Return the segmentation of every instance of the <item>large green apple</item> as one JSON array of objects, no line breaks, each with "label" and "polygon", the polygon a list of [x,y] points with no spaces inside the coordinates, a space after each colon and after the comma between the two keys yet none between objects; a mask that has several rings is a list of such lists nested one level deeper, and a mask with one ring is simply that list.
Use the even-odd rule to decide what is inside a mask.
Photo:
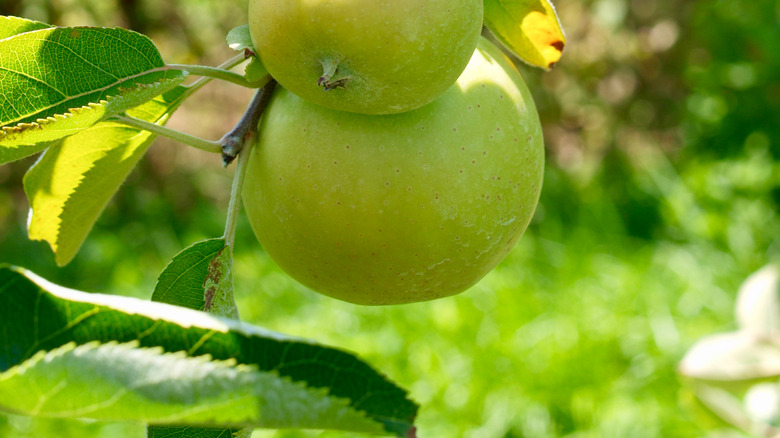
[{"label": "large green apple", "polygon": [[243,200],[254,232],[269,255],[291,276],[315,291],[349,302],[372,305],[405,303],[434,299],[465,291],[498,264],[521,236],[535,211],[542,184],[544,154],[542,132],[532,97],[518,72],[499,49],[483,38],[464,73],[448,91],[429,105],[401,114],[374,116],[336,111],[314,105],[279,87],[260,123],[260,137],[250,156]]},{"label": "large green apple", "polygon": [[307,100],[334,109],[370,114],[384,114],[404,112],[427,104],[447,90],[462,72],[476,47],[483,21],[483,0],[249,0],[249,25],[254,46],[269,73],[283,86]]}]

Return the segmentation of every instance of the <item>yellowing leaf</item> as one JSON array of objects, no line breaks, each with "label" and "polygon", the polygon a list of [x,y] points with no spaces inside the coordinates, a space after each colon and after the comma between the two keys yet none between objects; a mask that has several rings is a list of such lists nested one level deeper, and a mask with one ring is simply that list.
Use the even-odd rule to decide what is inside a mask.
[{"label": "yellowing leaf", "polygon": [[55,253],[57,265],[63,266],[68,263],[73,257],[109,200],[146,151],[154,136],[149,132],[139,132],[118,123],[103,122],[78,134],[67,138],[61,145],[49,148],[28,172],[25,178],[25,188],[32,208],[28,231],[30,239],[47,241]]},{"label": "yellowing leaf", "polygon": [[0,39],[4,39],[26,32],[53,27],[50,25],[45,23],[34,21],[19,17],[9,16],[0,16]]},{"label": "yellowing leaf", "polygon": [[[31,207],[31,215],[28,222],[29,239],[47,241],[54,252],[57,264],[62,266],[71,261],[106,205],[155,139],[156,135],[114,122],[101,122],[88,129],[66,138],[59,145],[49,148],[28,172],[24,179],[25,190]],[[180,102],[186,88],[180,86],[128,112],[132,115],[155,123],[164,123]]]},{"label": "yellowing leaf", "polygon": [[484,0],[485,23],[490,30],[506,47],[512,51],[522,60],[534,66],[546,69],[550,68],[560,60],[565,43],[565,37],[559,20],[552,4],[549,0]]}]

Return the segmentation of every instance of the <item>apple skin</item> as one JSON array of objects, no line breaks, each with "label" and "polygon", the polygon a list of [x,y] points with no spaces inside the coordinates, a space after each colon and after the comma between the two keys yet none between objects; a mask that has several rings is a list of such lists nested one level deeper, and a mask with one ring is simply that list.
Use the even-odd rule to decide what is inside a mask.
[{"label": "apple skin", "polygon": [[[254,47],[267,70],[281,85],[307,100],[332,109],[369,114],[384,114],[404,112],[427,104],[447,90],[462,72],[476,47],[483,23],[483,0],[284,0],[249,0],[249,25]],[[330,78],[324,73],[329,68],[335,70]]]},{"label": "apple skin", "polygon": [[532,218],[542,187],[544,151],[541,127],[530,92],[510,61],[491,43],[483,39],[464,73],[444,95],[422,108],[402,114],[375,116],[335,111],[309,103],[279,86],[259,124],[259,138],[250,155],[242,200],[256,236],[270,257],[290,276],[315,291],[344,301],[367,305],[399,304],[429,300],[464,292],[495,267],[515,245]]}]

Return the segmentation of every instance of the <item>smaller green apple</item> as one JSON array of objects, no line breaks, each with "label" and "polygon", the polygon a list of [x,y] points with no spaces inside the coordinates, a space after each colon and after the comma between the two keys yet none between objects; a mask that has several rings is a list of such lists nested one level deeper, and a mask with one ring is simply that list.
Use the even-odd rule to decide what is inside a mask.
[{"label": "smaller green apple", "polygon": [[404,112],[427,104],[447,90],[462,72],[476,47],[483,20],[483,0],[306,0],[249,0],[249,25],[254,47],[267,70],[282,86],[307,100],[332,109],[369,114],[384,114]]}]

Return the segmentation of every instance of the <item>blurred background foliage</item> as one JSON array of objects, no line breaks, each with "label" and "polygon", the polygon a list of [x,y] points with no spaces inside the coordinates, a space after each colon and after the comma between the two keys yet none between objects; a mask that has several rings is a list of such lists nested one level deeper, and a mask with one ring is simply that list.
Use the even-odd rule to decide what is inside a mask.
[{"label": "blurred background foliage", "polygon": [[[535,97],[545,131],[548,154],[545,185],[535,220],[518,246],[497,269],[466,294],[428,303],[382,308],[359,307],[319,296],[291,281],[268,260],[244,221],[239,229],[234,281],[243,320],[355,351],[405,387],[422,406],[418,423],[422,437],[662,437],[743,436],[699,407],[689,384],[675,373],[680,358],[696,340],[708,334],[733,329],[733,301],[741,280],[768,262],[780,259],[780,0],[554,0],[569,40],[562,60],[549,74],[519,65]],[[68,287],[149,298],[158,273],[175,253],[198,240],[221,235],[233,169],[223,170],[215,157],[160,139],[105,211],[75,261],[59,270],[45,244],[27,241],[25,227],[28,206],[20,181],[31,160],[0,167],[0,262],[19,264]],[[232,55],[223,40],[229,28],[246,23],[246,1],[185,0],[158,2],[147,0],[1,0],[0,12],[62,25],[127,26],[151,36],[169,62],[217,65]],[[240,116],[252,92],[231,85],[211,84],[182,108],[169,125],[211,139],[219,138]],[[0,416],[0,437],[139,437],[143,426]],[[333,432],[256,431],[254,437],[344,436]]]}]

